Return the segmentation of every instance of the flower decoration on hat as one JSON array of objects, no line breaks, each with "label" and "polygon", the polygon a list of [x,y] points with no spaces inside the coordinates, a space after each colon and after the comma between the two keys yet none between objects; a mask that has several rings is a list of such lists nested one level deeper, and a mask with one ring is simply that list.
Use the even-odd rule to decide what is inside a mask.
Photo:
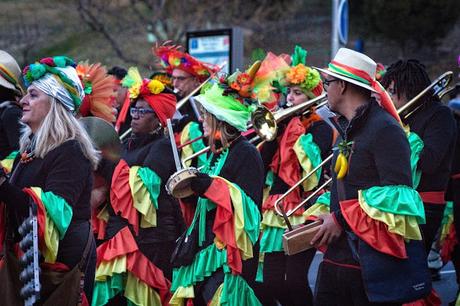
[{"label": "flower decoration on hat", "polygon": [[65,56],[56,56],[54,57],[47,57],[42,59],[38,62],[26,66],[22,72],[25,83],[27,87],[35,81],[43,77],[47,73],[53,74],[56,78],[64,87],[70,94],[74,103],[77,109],[81,103],[81,99],[76,89],[76,84],[72,80],[67,77],[67,75],[60,70],[55,68],[64,68],[70,66],[75,68],[76,66],[75,62],[72,59]]},{"label": "flower decoration on hat", "polygon": [[228,76],[224,76],[224,75],[219,78],[219,85],[223,90],[222,95],[227,96],[231,96],[238,101],[243,104],[249,106],[258,102],[253,92],[254,85],[253,82],[256,74],[261,65],[261,61],[256,61],[247,71],[243,72],[238,70],[232,74]]},{"label": "flower decoration on hat", "polygon": [[172,83],[171,75],[165,72],[154,72],[151,76],[150,78],[153,80],[157,80],[164,84],[167,87],[172,88],[173,84]]},{"label": "flower decoration on hat", "polygon": [[184,71],[192,75],[197,78],[201,82],[207,79],[210,75],[219,70],[218,66],[207,63],[200,61],[192,56],[185,52],[180,51],[181,47],[179,46],[165,44],[161,46],[157,46],[152,49],[154,55],[158,57],[162,66],[166,71],[167,73],[172,74],[173,69],[179,69]]},{"label": "flower decoration on hat", "polygon": [[[169,92],[163,83],[157,79],[152,79],[142,78],[137,68],[133,67],[128,69],[128,73],[122,81],[122,86],[127,87],[128,88],[129,98],[132,100],[142,99],[146,101],[154,111],[160,122],[164,127],[166,124],[166,120],[172,117],[175,111],[177,101],[175,95]],[[126,116],[127,107],[124,103],[120,115]]]},{"label": "flower decoration on hat", "polygon": [[128,69],[128,73],[122,81],[122,86],[128,88],[129,95],[132,100],[139,98],[139,96],[156,95],[161,93],[165,90],[166,86],[160,81],[156,79],[142,79],[141,75],[136,67],[132,67]]},{"label": "flower decoration on hat", "polygon": [[115,122],[115,115],[113,111],[114,105],[112,97],[113,97],[113,87],[114,77],[107,74],[106,68],[99,63],[91,64],[87,61],[78,63],[76,69],[77,73],[84,87],[85,96],[78,112],[83,116],[88,116],[93,115],[103,119],[109,122]]},{"label": "flower decoration on hat", "polygon": [[314,98],[318,96],[323,92],[323,88],[319,72],[315,69],[311,67],[305,65],[306,61],[307,51],[300,47],[296,45],[294,53],[291,57],[292,60],[291,67],[285,76],[285,81],[289,87],[290,84],[291,86],[296,85],[300,87],[302,91],[310,98]]}]

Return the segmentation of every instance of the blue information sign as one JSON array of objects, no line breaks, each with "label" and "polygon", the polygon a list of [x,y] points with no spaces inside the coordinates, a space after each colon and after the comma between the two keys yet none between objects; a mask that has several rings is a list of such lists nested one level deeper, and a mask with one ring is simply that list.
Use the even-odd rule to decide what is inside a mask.
[{"label": "blue information sign", "polygon": [[339,30],[338,28],[339,39],[341,44],[347,44],[348,38],[348,0],[341,0],[339,5],[338,12],[338,16],[339,20],[338,24]]}]

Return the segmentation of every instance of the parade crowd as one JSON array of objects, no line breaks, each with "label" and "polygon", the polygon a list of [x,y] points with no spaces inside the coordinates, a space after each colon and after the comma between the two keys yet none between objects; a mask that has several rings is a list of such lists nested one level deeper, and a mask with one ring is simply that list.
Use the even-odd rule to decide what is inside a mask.
[{"label": "parade crowd", "polygon": [[[430,79],[424,65],[413,58],[380,65],[364,54],[341,47],[326,68],[308,66],[307,51],[297,45],[290,55],[267,52],[264,58],[248,65],[248,69],[222,73],[222,66],[202,62],[170,42],[152,47],[152,57],[161,69],[142,76],[137,67],[111,67],[58,55],[41,59],[21,69],[10,54],[0,49],[0,305],[139,305],[249,305],[346,305],[460,305],[460,300],[443,301],[431,285],[443,265],[452,260],[460,283],[460,85]],[[309,284],[308,271],[317,251],[323,253],[315,284]],[[31,292],[24,289],[30,280],[35,286]],[[28,220],[37,226],[27,233]],[[36,267],[30,271],[27,265],[35,259]]]}]

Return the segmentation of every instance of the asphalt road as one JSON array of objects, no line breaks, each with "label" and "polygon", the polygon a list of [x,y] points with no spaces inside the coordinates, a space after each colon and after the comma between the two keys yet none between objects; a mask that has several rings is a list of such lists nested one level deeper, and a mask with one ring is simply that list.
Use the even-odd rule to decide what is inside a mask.
[{"label": "asphalt road", "polygon": [[[457,288],[456,278],[455,271],[451,262],[444,266],[440,273],[442,278],[438,281],[433,282],[434,287],[440,296],[442,301],[442,306],[447,305],[456,298]],[[313,291],[314,287],[318,268],[318,266],[322,258],[322,253],[317,252],[314,259],[309,271],[309,283]]]}]

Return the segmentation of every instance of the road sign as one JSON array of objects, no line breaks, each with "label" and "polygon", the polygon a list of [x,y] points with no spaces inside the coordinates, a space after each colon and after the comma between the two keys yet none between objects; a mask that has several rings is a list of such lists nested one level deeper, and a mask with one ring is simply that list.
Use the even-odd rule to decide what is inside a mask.
[{"label": "road sign", "polygon": [[339,4],[338,13],[338,31],[340,43],[344,45],[347,44],[348,38],[348,30],[349,26],[348,25],[349,21],[348,14],[348,0],[341,0]]}]

